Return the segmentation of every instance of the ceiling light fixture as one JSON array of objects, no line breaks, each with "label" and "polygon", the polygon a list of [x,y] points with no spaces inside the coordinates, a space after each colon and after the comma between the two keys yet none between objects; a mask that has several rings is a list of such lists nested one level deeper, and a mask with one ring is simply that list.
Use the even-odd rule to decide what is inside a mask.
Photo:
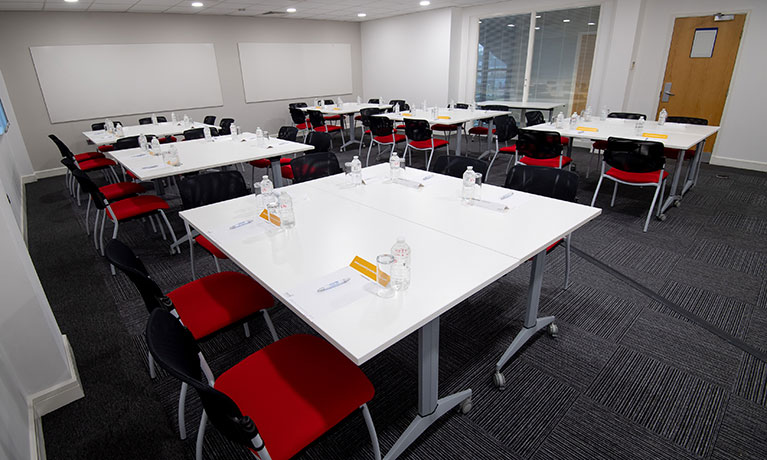
[{"label": "ceiling light fixture", "polygon": [[563,23],[569,23],[570,21],[570,19],[563,19]]},{"label": "ceiling light fixture", "polygon": [[358,13],[357,16],[361,18],[364,17],[368,16],[365,14],[367,13]]},{"label": "ceiling light fixture", "polygon": [[586,25],[590,26],[594,26],[595,24],[594,22],[590,22]]},{"label": "ceiling light fixture", "polygon": [[541,19],[541,15],[536,15],[535,18],[539,19],[540,17]]},{"label": "ceiling light fixture", "polygon": [[535,27],[535,30],[540,30],[540,27]]},{"label": "ceiling light fixture", "polygon": [[191,5],[192,7],[199,8],[204,6],[205,5],[201,2],[193,2]]},{"label": "ceiling light fixture", "polygon": [[507,24],[507,27],[512,27],[512,28],[516,26],[513,24]]},{"label": "ceiling light fixture", "polygon": [[424,1],[420,1],[419,5],[422,6],[428,6],[430,5],[430,1],[426,0],[422,0]]},{"label": "ceiling light fixture", "polygon": [[292,8],[288,8],[285,10],[289,13],[294,13],[298,10],[296,8],[290,7]]},{"label": "ceiling light fixture", "polygon": [[65,2],[70,3],[75,3],[79,1],[80,0],[65,0]]}]

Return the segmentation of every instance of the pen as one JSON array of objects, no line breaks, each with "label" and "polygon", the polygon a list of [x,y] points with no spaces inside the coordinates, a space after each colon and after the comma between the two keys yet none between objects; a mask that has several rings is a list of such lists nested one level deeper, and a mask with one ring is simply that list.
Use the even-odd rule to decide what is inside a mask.
[{"label": "pen", "polygon": [[512,196],[513,194],[513,192],[509,192],[500,197],[500,200],[504,200]]},{"label": "pen", "polygon": [[323,292],[342,285],[350,281],[352,279],[347,277],[343,279],[334,281],[328,284],[317,289],[317,292]]},{"label": "pen", "polygon": [[236,229],[243,226],[247,225],[253,222],[252,218],[251,220],[243,221],[240,222],[229,227],[230,230]]},{"label": "pen", "polygon": [[425,181],[430,179],[434,177],[433,173],[423,177],[422,180]]}]

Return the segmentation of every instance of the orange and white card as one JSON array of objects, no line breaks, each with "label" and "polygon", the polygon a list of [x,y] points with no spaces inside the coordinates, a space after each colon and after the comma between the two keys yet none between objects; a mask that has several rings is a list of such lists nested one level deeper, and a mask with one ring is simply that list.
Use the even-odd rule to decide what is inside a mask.
[{"label": "orange and white card", "polygon": [[350,265],[350,267],[373,281],[377,282],[383,286],[387,286],[390,280],[390,276],[385,273],[381,273],[381,278],[379,281],[377,274],[377,269],[376,265],[356,255]]}]

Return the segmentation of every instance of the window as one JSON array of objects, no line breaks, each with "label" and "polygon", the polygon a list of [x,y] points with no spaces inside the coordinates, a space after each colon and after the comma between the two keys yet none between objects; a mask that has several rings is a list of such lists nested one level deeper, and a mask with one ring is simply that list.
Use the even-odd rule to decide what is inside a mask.
[{"label": "window", "polygon": [[2,101],[0,101],[0,135],[5,134],[3,133],[7,132],[8,126],[9,123],[3,106]]},{"label": "window", "polygon": [[[588,7],[481,19],[479,26],[479,36],[475,98],[479,101],[495,100],[549,102],[562,102],[566,114],[585,109],[594,54],[600,6]],[[532,53],[532,59],[528,59],[528,53]]]}]

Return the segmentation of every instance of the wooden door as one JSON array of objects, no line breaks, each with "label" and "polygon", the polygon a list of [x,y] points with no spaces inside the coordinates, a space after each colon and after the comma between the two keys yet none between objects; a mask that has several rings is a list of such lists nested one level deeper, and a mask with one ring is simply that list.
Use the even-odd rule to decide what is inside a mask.
[{"label": "wooden door", "polygon": [[[729,87],[746,15],[738,14],[730,21],[715,21],[713,15],[698,17],[686,17],[676,18],[661,93],[659,97],[658,113],[665,107],[669,116],[687,116],[707,119],[710,125],[720,125],[721,118]],[[711,57],[690,57],[696,29],[715,29],[716,36]],[[716,138],[716,134],[707,140],[704,151],[711,152]],[[671,85],[667,102],[663,101],[664,91]]]}]

